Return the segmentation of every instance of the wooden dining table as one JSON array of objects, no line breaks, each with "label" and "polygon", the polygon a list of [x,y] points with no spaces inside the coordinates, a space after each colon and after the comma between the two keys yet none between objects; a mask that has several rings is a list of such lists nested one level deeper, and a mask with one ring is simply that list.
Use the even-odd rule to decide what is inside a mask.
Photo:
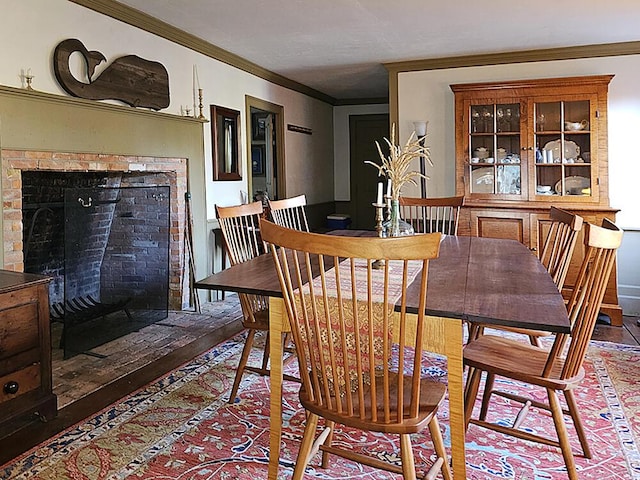
[{"label": "wooden dining table", "polygon": [[[429,262],[426,312],[431,319],[422,339],[424,348],[447,357],[451,451],[454,479],[466,479],[465,448],[463,350],[463,322],[468,321],[554,332],[570,333],[569,320],[563,299],[547,271],[534,254],[518,241],[477,237],[445,236],[442,240],[439,257]],[[282,424],[282,389],[283,367],[282,333],[290,330],[277,275],[271,255],[263,255],[210,276],[195,283],[197,289],[220,290],[270,296],[270,441],[268,478],[275,480],[278,472]],[[407,295],[408,309],[417,312],[418,304],[417,295]],[[372,232],[359,233],[351,230],[332,234],[368,235]],[[409,292],[418,290],[419,286],[417,280],[409,288]]]}]

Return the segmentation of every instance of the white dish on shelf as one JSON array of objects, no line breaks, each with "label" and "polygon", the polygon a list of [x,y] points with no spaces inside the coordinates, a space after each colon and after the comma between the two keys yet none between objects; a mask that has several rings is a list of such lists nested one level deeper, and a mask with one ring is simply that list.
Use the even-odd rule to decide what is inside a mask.
[{"label": "white dish on shelf", "polygon": [[[566,195],[583,195],[582,190],[590,187],[590,179],[586,177],[578,176],[571,176],[566,178],[565,179],[565,187],[564,191]],[[562,182],[561,180],[556,183],[554,188],[557,193],[562,195]]]},{"label": "white dish on shelf", "polygon": [[471,189],[472,193],[493,193],[494,183],[494,167],[480,167],[472,169],[472,178]]},{"label": "white dish on shelf", "polygon": [[[580,153],[580,148],[575,142],[568,140],[564,140],[564,159],[577,159]],[[543,149],[552,152],[554,162],[559,162],[561,157],[561,140],[556,140],[548,142],[544,145]]]}]

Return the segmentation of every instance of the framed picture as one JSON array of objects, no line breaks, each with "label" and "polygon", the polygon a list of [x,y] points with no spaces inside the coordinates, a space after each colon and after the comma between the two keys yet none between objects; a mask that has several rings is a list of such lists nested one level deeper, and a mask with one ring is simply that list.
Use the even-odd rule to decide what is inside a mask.
[{"label": "framed picture", "polygon": [[265,149],[263,145],[254,145],[251,147],[252,169],[252,174],[255,176],[265,176]]},{"label": "framed picture", "polygon": [[264,113],[252,113],[252,141],[265,141],[266,118]]},{"label": "framed picture", "polygon": [[239,127],[240,111],[214,105],[210,105],[213,164],[213,179],[216,181],[230,181],[241,180],[240,167],[240,138]]}]

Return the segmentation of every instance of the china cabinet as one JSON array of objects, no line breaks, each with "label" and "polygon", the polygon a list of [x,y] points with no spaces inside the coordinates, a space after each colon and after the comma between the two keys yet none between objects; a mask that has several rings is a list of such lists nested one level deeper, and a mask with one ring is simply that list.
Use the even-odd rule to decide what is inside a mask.
[{"label": "china cabinet", "polygon": [[36,418],[47,420],[56,416],[56,397],[52,392],[51,353],[48,289],[49,278],[37,275],[0,270],[0,437],[22,426]]},{"label": "china cabinet", "polygon": [[[460,213],[459,234],[517,239],[536,251],[543,239],[548,220],[547,213],[551,205],[577,213],[590,222],[600,224],[604,217],[614,221],[616,210],[609,207],[607,141],[607,94],[612,75],[593,76],[450,85],[455,97],[456,151],[456,195],[465,195],[465,206]],[[617,297],[617,277],[614,270],[610,280],[603,310],[614,325],[622,325],[622,314]],[[570,289],[581,259],[581,251],[576,251],[566,284]]]}]

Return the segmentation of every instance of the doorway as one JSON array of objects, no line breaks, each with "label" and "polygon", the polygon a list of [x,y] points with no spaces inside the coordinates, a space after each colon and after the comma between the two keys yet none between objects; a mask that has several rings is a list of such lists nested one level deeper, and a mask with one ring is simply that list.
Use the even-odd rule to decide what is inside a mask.
[{"label": "doorway", "polygon": [[369,114],[367,115],[351,115],[349,119],[350,141],[350,192],[352,219],[352,228],[371,230],[375,225],[375,213],[372,204],[376,199],[377,183],[385,180],[378,176],[378,172],[373,166],[363,163],[368,160],[380,164],[380,158],[375,144],[376,140],[386,154],[388,148],[383,138],[389,136],[389,114]]},{"label": "doorway", "polygon": [[283,107],[254,97],[246,96],[247,145],[248,159],[246,171],[248,182],[249,201],[285,198],[284,123]]}]

